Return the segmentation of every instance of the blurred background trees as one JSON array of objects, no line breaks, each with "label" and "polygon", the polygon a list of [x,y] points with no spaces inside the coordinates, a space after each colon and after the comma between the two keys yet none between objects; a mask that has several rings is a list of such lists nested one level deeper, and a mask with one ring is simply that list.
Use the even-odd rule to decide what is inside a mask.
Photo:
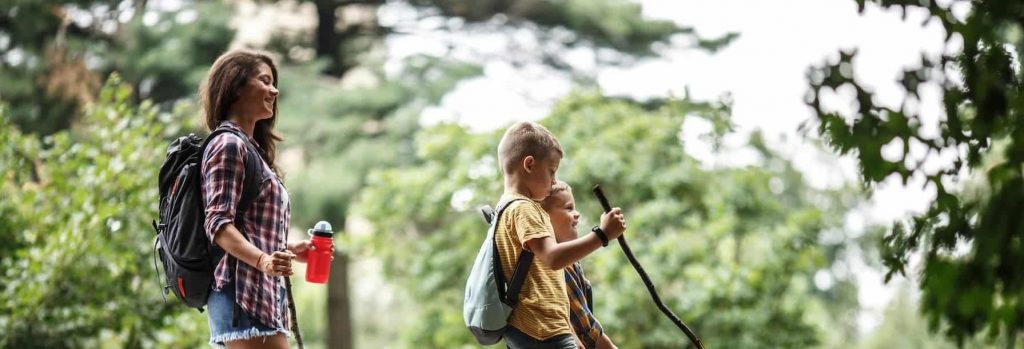
[{"label": "blurred background trees", "polygon": [[104,80],[113,71],[117,71],[132,89],[134,102],[147,99],[169,111],[171,103],[192,95],[213,59],[227,49],[235,34],[226,21],[231,15],[231,7],[221,2],[178,2],[179,7],[158,6],[169,2],[125,1],[83,1],[66,2],[50,1],[8,1],[0,6],[0,76],[5,82],[0,88],[0,94],[9,106],[11,120],[24,131],[45,135],[70,127],[84,105],[94,101]]},{"label": "blurred background trees", "polygon": [[[493,151],[504,125],[476,131],[453,119],[427,117],[460,84],[482,76],[496,63],[536,79],[538,90],[549,76],[568,81],[570,90],[540,122],[557,134],[568,152],[558,176],[572,184],[588,227],[600,212],[588,189],[601,183],[615,205],[624,207],[631,218],[630,241],[670,307],[696,330],[710,348],[799,348],[952,347],[948,340],[932,338],[910,291],[892,303],[879,330],[863,334],[857,323],[860,309],[854,263],[897,271],[917,242],[890,231],[877,256],[881,230],[870,226],[853,232],[845,220],[865,199],[858,188],[814,189],[791,161],[754,132],[739,145],[757,160],[749,166],[722,166],[690,156],[680,134],[696,128],[716,152],[726,136],[735,136],[729,98],[701,101],[682,95],[641,101],[604,95],[593,87],[597,67],[626,67],[675,47],[715,53],[738,36],[702,37],[692,28],[642,16],[640,5],[626,0],[456,1],[315,0],[311,1],[12,1],[0,3],[0,218],[0,348],[133,348],[200,347],[208,340],[205,315],[161,299],[153,266],[151,221],[156,215],[155,175],[169,139],[202,129],[193,95],[214,58],[229,48],[256,47],[276,54],[280,66],[282,161],[293,203],[292,239],[319,220],[330,220],[338,232],[339,255],[328,287],[295,282],[299,321],[309,348],[390,347],[475,347],[460,318],[463,280],[485,229],[475,207],[496,201],[502,187]],[[686,340],[655,308],[628,263],[615,248],[596,253],[584,263],[596,288],[597,315],[622,348],[680,348]],[[962,57],[943,62],[979,68],[977,94],[947,89],[948,105],[965,110],[964,125],[983,114],[962,101],[1000,91],[1006,116],[1019,111],[1020,68],[1007,70],[1008,46],[1020,51],[1020,26],[1009,25],[1019,6],[989,1],[1001,16],[975,15],[973,27],[935,15],[952,29],[980,37],[985,65]],[[937,278],[954,274],[937,271],[925,277],[922,308],[933,322],[957,324],[971,347],[985,347],[990,342],[973,335],[987,320],[957,321],[959,300],[952,298],[961,281]],[[979,295],[978,309],[1001,309],[981,315],[1016,331],[1015,297]],[[839,150],[874,146],[879,138],[849,138],[871,129],[866,125],[825,139]],[[425,53],[404,50],[405,38],[426,31],[442,43]],[[811,76],[816,89],[839,86],[845,68],[831,67]],[[866,179],[883,177],[896,168],[874,157],[861,157]],[[974,131],[955,140],[983,151],[999,146],[995,138]],[[1012,138],[1002,124],[971,127]],[[986,279],[1017,284],[1001,270]],[[908,87],[933,75],[908,73]],[[821,130],[839,129],[824,111]],[[998,247],[1016,248],[1009,229]],[[1001,178],[1014,179],[1012,162],[999,171]],[[573,55],[591,57],[587,65],[567,58]],[[340,322],[348,323],[353,333],[339,333]],[[905,137],[913,125],[891,131]]]},{"label": "blurred background trees", "polygon": [[[566,152],[558,176],[572,185],[580,209],[587,217],[580,227],[593,226],[601,210],[588,189],[600,182],[615,206],[628,207],[632,246],[658,283],[667,305],[716,346],[735,348],[756,347],[813,347],[825,344],[828,330],[851,335],[855,326],[848,314],[856,308],[856,284],[842,279],[815,286],[813,279],[818,272],[826,274],[854,240],[820,244],[824,234],[836,234],[843,212],[858,200],[856,194],[810,190],[789,163],[762,145],[757,134],[749,141],[762,158],[759,166],[734,169],[710,169],[685,153],[677,135],[687,117],[726,126],[707,136],[719,138],[729,131],[728,105],[674,101],[646,108],[636,102],[608,99],[593,91],[570,96],[561,102],[543,122],[557,135]],[[427,347],[453,347],[473,340],[461,324],[460,302],[464,276],[478,248],[484,226],[475,207],[481,203],[490,203],[501,194],[501,173],[497,171],[495,146],[504,130],[472,135],[458,125],[440,125],[423,130],[416,139],[421,165],[377,171],[360,201],[358,215],[367,217],[377,230],[366,239],[385,256],[385,271],[401,283],[417,305],[411,319],[430,318],[437,321],[408,321],[404,337]],[[599,251],[586,262],[597,291],[595,299],[598,317],[621,347],[678,348],[687,340],[656,309],[628,262],[616,248]],[[398,235],[387,240],[378,239],[380,231]]]}]

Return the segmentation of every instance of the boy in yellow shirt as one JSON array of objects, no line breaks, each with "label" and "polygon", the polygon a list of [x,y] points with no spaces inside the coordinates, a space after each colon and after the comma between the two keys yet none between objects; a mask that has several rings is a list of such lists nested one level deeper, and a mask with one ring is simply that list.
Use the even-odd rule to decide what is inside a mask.
[{"label": "boy in yellow shirt", "polygon": [[570,321],[564,269],[621,235],[625,228],[624,216],[618,207],[602,215],[600,225],[593,233],[577,239],[560,243],[556,240],[550,218],[540,204],[550,193],[556,181],[555,174],[564,154],[558,141],[547,129],[533,122],[519,122],[508,128],[498,147],[498,160],[504,176],[504,193],[499,202],[515,201],[507,207],[497,223],[495,238],[504,275],[512,275],[515,264],[524,250],[531,251],[535,255],[519,295],[520,299],[508,320],[509,327],[504,336],[507,348],[566,349],[577,349]]}]

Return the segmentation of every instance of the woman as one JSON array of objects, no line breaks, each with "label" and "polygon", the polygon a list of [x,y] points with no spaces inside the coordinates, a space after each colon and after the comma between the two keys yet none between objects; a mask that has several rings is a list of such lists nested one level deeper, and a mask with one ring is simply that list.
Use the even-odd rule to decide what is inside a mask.
[{"label": "woman", "polygon": [[[202,158],[203,194],[206,216],[205,229],[211,240],[227,253],[216,266],[214,289],[209,298],[207,307],[211,334],[210,344],[232,348],[289,348],[283,281],[279,277],[292,275],[291,259],[303,261],[313,247],[309,241],[286,242],[290,215],[290,202],[276,162],[276,143],[282,139],[274,130],[277,114],[277,69],[272,59],[264,53],[245,50],[227,52],[216,60],[200,90],[200,97],[208,128],[212,131],[218,128],[227,128],[244,133],[251,145],[234,133],[222,133],[210,140]],[[261,160],[258,193],[244,212],[236,212],[243,192],[246,155],[255,149]]]}]

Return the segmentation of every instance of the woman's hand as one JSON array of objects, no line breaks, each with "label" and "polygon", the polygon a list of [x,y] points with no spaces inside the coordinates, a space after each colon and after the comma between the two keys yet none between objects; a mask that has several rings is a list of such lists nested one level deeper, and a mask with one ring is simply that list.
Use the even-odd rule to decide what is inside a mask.
[{"label": "woman's hand", "polygon": [[291,276],[293,273],[291,263],[292,259],[296,259],[296,255],[287,251],[277,251],[270,255],[261,254],[257,262],[258,269],[270,276]]},{"label": "woman's hand", "polygon": [[[310,240],[302,240],[300,241],[287,242],[287,250],[291,252],[296,256],[296,260],[303,263],[307,263],[309,251],[317,250]],[[333,260],[335,251],[332,243],[331,255],[331,259]]]},{"label": "woman's hand", "polygon": [[310,251],[315,249],[310,240],[300,240],[302,241],[287,242],[287,250],[291,252],[296,255],[296,260],[303,263],[307,262],[309,250]]}]

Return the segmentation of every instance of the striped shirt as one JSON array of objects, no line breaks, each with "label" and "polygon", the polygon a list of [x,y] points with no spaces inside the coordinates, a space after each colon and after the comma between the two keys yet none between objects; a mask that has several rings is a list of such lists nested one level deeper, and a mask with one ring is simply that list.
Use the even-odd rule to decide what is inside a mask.
[{"label": "striped shirt", "polygon": [[[568,302],[563,269],[554,270],[547,267],[536,256],[532,262],[521,290],[519,302],[513,310],[508,323],[522,332],[538,340],[545,340],[558,335],[573,335],[572,330],[569,325]],[[515,198],[523,199],[510,204],[503,213],[497,226],[495,235],[504,275],[510,277],[526,242],[533,239],[548,237],[554,238],[549,216],[537,202],[518,194],[504,194],[501,199],[502,203]]]},{"label": "striped shirt", "polygon": [[593,314],[592,293],[591,283],[586,279],[582,265],[578,262],[565,269],[565,279],[567,287],[570,309],[570,322],[574,331],[586,349],[592,349],[597,347],[598,340],[603,334],[603,328]]},{"label": "striped shirt", "polygon": [[[203,155],[202,170],[202,190],[206,212],[205,230],[211,241],[218,230],[225,224],[232,223],[248,237],[248,241],[267,254],[282,250],[286,245],[287,231],[290,220],[290,202],[285,186],[263,160],[260,186],[257,196],[245,213],[240,226],[235,216],[237,206],[243,191],[244,175],[244,161],[248,150],[244,141],[233,133],[222,133],[210,141]],[[238,262],[231,268],[226,254],[216,266],[214,290],[219,291],[231,281],[235,281],[235,301],[245,313],[255,318],[265,325],[278,328],[287,328],[287,318],[278,300],[283,287],[280,278],[270,276],[243,262]],[[230,121],[223,121],[220,126],[241,131],[238,125]],[[261,154],[264,150],[250,137],[249,141]]]}]

